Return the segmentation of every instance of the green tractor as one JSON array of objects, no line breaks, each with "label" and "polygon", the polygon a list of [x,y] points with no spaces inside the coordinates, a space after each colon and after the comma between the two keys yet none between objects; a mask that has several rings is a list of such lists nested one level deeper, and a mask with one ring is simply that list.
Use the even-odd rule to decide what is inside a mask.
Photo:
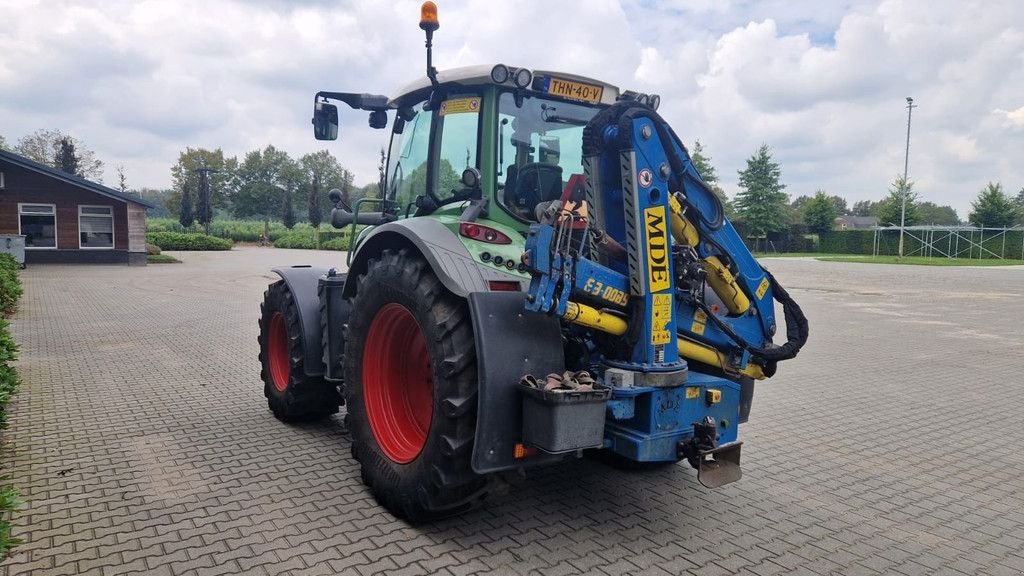
[{"label": "green tractor", "polygon": [[[352,229],[355,240],[346,272],[301,266],[274,269],[282,278],[268,287],[261,310],[259,343],[264,390],[272,414],[285,422],[324,418],[346,406],[352,453],[361,466],[362,479],[379,502],[400,517],[421,521],[459,513],[483,502],[497,472],[553,463],[601,447],[618,460],[645,465],[670,465],[685,459],[697,468],[705,485],[719,485],[739,478],[738,424],[749,415],[754,380],[770,375],[781,355],[765,348],[775,330],[771,298],[784,292],[727,233],[735,233],[690,167],[687,155],[654,120],[660,99],[568,73],[498,65],[436,71],[431,64],[431,40],[437,25],[436,7],[426,1],[420,22],[427,35],[427,75],[390,98],[371,94],[320,92],[314,97],[314,136],[327,141],[338,137],[338,101],[369,114],[370,127],[392,131],[378,198],[364,198],[349,207],[338,191],[331,191],[333,226]],[[597,128],[603,116],[617,110],[646,115],[637,138],[662,135],[657,149],[645,156],[668,155],[660,170],[629,166],[636,190],[616,184],[602,188],[602,176],[628,157],[598,153],[589,142],[612,135],[611,127]],[[639,226],[623,203],[647,214],[647,227]],[[523,391],[540,376],[542,390]],[[544,386],[545,373],[559,382]],[[656,279],[658,261],[666,273]]]}]

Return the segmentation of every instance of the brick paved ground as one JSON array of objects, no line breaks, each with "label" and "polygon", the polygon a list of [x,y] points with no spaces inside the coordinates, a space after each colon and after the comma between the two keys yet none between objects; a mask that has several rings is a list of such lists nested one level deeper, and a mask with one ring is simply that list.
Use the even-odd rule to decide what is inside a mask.
[{"label": "brick paved ground", "polygon": [[313,426],[285,426],[268,414],[257,375],[256,314],[270,266],[303,258],[322,265],[340,260],[337,254],[245,249],[219,254],[185,254],[185,265],[136,268],[38,266],[25,271],[26,294],[12,327],[24,350],[19,366],[25,382],[15,407],[5,462],[28,505],[14,518],[24,543],[0,570],[9,574],[223,573],[290,574],[524,574],[970,574],[1021,575],[1024,563],[1024,269],[945,269],[773,260],[768,263],[803,305],[811,321],[812,339],[798,360],[783,365],[777,378],[759,387],[751,422],[744,427],[744,479],[717,491],[704,490],[685,466],[646,473],[623,473],[583,460],[509,479],[508,489],[486,508],[442,523],[412,528],[386,514],[364,490],[339,417]]}]

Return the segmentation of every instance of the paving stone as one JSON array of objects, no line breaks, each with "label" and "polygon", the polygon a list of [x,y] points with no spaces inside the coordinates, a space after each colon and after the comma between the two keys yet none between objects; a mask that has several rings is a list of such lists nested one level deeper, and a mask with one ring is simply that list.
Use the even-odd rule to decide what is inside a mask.
[{"label": "paving stone", "polygon": [[1024,569],[1024,495],[1018,480],[1024,475],[1024,390],[1017,375],[1024,358],[1019,319],[1024,318],[1024,270],[858,265],[772,258],[763,261],[798,300],[811,321],[812,337],[799,359],[782,364],[776,377],[759,385],[750,422],[741,431],[744,442],[744,479],[714,492],[702,489],[686,465],[634,474],[578,459],[507,480],[488,508],[428,526],[408,526],[378,507],[361,484],[341,415],[311,425],[285,426],[268,413],[258,376],[255,318],[273,263],[341,264],[344,254],[237,247],[228,253],[184,253],[178,266],[35,266],[24,271],[25,296],[10,325],[21,347],[22,388],[11,407],[6,470],[27,504],[14,517],[14,535],[26,540],[0,567],[0,576],[19,574],[393,574],[843,574],[1020,574]]}]

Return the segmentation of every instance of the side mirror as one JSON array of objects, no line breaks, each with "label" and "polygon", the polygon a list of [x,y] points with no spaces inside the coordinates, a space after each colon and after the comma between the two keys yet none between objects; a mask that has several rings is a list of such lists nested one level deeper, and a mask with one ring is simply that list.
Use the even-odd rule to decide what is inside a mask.
[{"label": "side mirror", "polygon": [[315,103],[314,114],[312,121],[314,128],[314,135],[317,140],[336,140],[338,133],[338,111],[337,106],[323,101],[319,101]]}]

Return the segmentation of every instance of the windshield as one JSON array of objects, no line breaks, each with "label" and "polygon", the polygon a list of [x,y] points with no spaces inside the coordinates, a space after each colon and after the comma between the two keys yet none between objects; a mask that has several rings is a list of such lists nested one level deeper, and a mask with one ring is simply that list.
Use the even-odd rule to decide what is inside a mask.
[{"label": "windshield", "polygon": [[537,204],[559,198],[566,183],[572,174],[582,174],[582,139],[584,127],[597,112],[598,108],[523,94],[517,106],[515,94],[505,91],[499,98],[497,195],[499,200],[511,213],[524,220],[534,220]]}]

